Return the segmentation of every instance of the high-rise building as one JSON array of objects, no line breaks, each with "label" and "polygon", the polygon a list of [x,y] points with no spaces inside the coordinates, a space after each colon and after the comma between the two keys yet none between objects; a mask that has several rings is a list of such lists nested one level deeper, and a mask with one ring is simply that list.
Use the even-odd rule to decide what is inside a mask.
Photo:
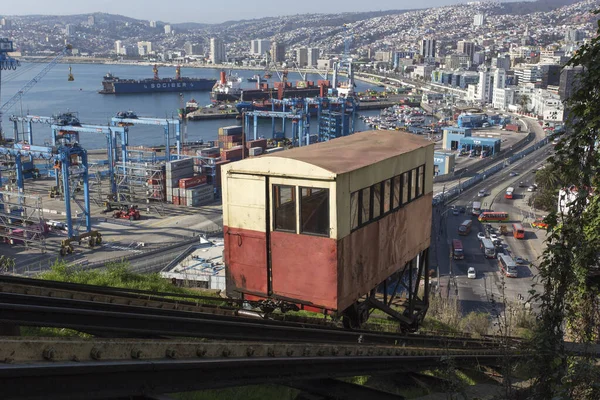
[{"label": "high-rise building", "polygon": [[425,38],[421,40],[420,54],[426,59],[431,59],[435,58],[436,54],[436,40],[432,38]]},{"label": "high-rise building", "polygon": [[497,68],[492,71],[494,71],[493,78],[493,90],[498,89],[504,89],[506,86],[506,71],[503,69]]},{"label": "high-rise building", "polygon": [[584,34],[582,31],[575,29],[568,29],[565,33],[565,42],[570,43],[576,43],[581,42],[584,38]]},{"label": "high-rise building", "polygon": [[164,24],[164,33],[167,34],[171,34],[172,30],[171,26],[170,24],[166,24],[165,26]]},{"label": "high-rise building", "polygon": [[210,61],[214,64],[220,64],[226,61],[226,57],[225,46],[222,40],[214,37],[210,39],[210,57],[209,55]]},{"label": "high-rise building", "polygon": [[148,41],[141,41],[137,43],[138,50],[138,54],[141,56],[145,56],[150,54],[151,52],[152,54],[152,43]]},{"label": "high-rise building", "polygon": [[75,26],[71,25],[72,24],[68,24],[66,25],[65,26],[65,32],[66,36],[71,36],[75,34]]},{"label": "high-rise building", "polygon": [[460,53],[466,54],[470,57],[471,61],[474,53],[474,44],[473,42],[465,41],[459,41],[457,44],[457,53],[461,54]]},{"label": "high-rise building", "polygon": [[277,42],[273,42],[271,45],[271,60],[274,62],[284,62],[285,60],[285,53],[286,51],[285,44]]},{"label": "high-rise building", "polygon": [[149,21],[149,26],[152,28],[156,28],[157,26],[157,22],[155,21]]},{"label": "high-rise building", "polygon": [[270,44],[271,44],[269,40],[261,39],[256,39],[251,41],[251,44],[250,53],[254,55],[262,55],[268,52],[269,50]]},{"label": "high-rise building", "polygon": [[199,55],[203,53],[203,50],[201,45],[196,43],[193,43],[187,40],[184,44],[184,50],[187,56],[188,55]]},{"label": "high-rise building", "polygon": [[583,72],[583,66],[570,67],[572,66],[565,66],[562,70],[560,75],[559,90],[559,95],[562,102],[570,98],[573,92],[576,88],[577,80],[578,75]]},{"label": "high-rise building", "polygon": [[317,66],[318,61],[320,53],[320,49],[318,48],[309,48],[308,51],[308,57],[307,64],[310,66]]},{"label": "high-rise building", "polygon": [[299,67],[304,67],[308,65],[308,49],[305,47],[298,49],[296,53],[296,62]]},{"label": "high-rise building", "polygon": [[125,54],[123,44],[121,40],[117,40],[116,42],[115,40],[115,53],[118,55]]},{"label": "high-rise building", "polygon": [[0,27],[3,29],[11,29],[12,25],[11,20],[5,18],[1,18],[0,21]]},{"label": "high-rise building", "polygon": [[485,21],[485,16],[483,13],[479,13],[474,16],[473,26],[480,26],[484,25]]},{"label": "high-rise building", "polygon": [[88,20],[87,25],[90,26],[94,26],[95,24],[95,17],[93,15],[89,15],[91,16],[88,16]]}]

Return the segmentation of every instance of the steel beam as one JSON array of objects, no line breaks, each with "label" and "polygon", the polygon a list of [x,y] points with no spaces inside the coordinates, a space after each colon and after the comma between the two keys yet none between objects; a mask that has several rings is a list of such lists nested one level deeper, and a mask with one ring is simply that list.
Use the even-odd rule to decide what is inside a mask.
[{"label": "steel beam", "polygon": [[303,381],[301,380],[291,382],[285,385],[308,393],[319,395],[327,399],[362,400],[372,399],[383,400],[405,400],[404,396],[397,395],[368,387],[350,383],[335,379],[326,378],[324,379],[316,379]]}]

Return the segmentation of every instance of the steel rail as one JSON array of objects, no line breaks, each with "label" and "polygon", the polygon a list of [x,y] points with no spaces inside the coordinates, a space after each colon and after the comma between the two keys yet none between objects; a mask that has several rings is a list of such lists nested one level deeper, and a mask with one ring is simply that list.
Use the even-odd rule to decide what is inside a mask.
[{"label": "steel rail", "polygon": [[[225,302],[226,306],[202,303],[162,297],[163,296],[177,296],[177,293],[158,293],[144,290],[113,288],[100,286],[52,281],[48,281],[10,276],[2,276],[0,280],[0,292],[18,293],[57,298],[63,298],[146,307],[163,310],[174,310],[222,315],[236,316],[241,307],[231,307],[230,299],[224,299],[212,297],[189,295],[182,296],[213,302]],[[320,328],[325,327],[333,328],[340,327],[333,321],[313,317],[299,316],[292,316],[284,314],[270,314],[267,319],[272,322],[276,321],[289,324],[299,324],[303,327],[311,326]],[[460,340],[476,340],[479,344],[482,339],[473,339],[469,337],[453,334],[433,335],[438,338],[450,338]],[[490,336],[482,338],[497,343],[498,339]],[[423,334],[407,334],[410,336],[423,337]],[[241,306],[241,301],[234,299],[233,302]],[[360,332],[374,332],[367,329]],[[107,296],[104,298],[96,294]],[[516,338],[512,341],[517,342]]]},{"label": "steel rail", "polygon": [[352,331],[336,328],[325,328],[295,323],[283,323],[278,321],[258,320],[247,318],[130,306],[119,304],[98,303],[60,298],[53,298],[5,293],[0,293],[0,321],[17,325],[61,327],[102,334],[121,334],[149,336],[165,336],[198,337],[226,340],[285,341],[388,344],[406,346],[424,345],[436,347],[477,348],[501,345],[499,341],[487,340],[461,339],[420,335],[405,336],[396,334],[364,331]]}]

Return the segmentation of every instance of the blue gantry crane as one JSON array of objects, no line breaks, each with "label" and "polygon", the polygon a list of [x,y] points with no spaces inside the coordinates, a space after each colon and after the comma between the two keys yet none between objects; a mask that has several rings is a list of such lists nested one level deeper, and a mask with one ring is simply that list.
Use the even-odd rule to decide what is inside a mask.
[{"label": "blue gantry crane", "polygon": [[157,118],[139,117],[131,111],[119,112],[116,116],[111,119],[111,125],[117,127],[124,127],[124,133],[121,137],[121,142],[122,162],[127,162],[128,131],[129,126],[140,125],[149,125],[160,126],[164,128],[165,148],[165,153],[167,162],[171,159],[170,152],[170,129],[172,125],[175,131],[176,149],[177,154],[181,155],[181,130],[180,126],[181,122],[179,119],[169,118]]},{"label": "blue gantry crane", "polygon": [[[36,159],[54,160],[54,167],[57,171],[57,177],[61,175],[65,203],[66,223],[68,237],[61,244],[60,254],[64,256],[73,252],[72,243],[76,241],[80,242],[88,238],[88,244],[92,247],[101,244],[102,239],[100,233],[91,229],[91,222],[88,169],[87,151],[75,143],[71,145],[51,146],[39,146],[16,143],[12,148],[0,147],[0,154],[14,157],[17,164],[17,185],[22,193],[23,185],[23,176],[20,161],[23,156],[27,156]],[[78,205],[82,213],[82,218],[85,225],[85,232],[81,233],[75,231],[73,224],[71,201]],[[70,183],[75,179],[82,182],[84,199],[82,205],[75,197],[77,183]]]},{"label": "blue gantry crane", "polygon": [[125,131],[125,127],[81,124],[75,112],[66,112],[50,117],[29,115],[25,116],[20,116],[12,115],[10,118],[14,125],[14,132],[15,143],[19,142],[18,123],[22,122],[26,123],[27,143],[33,146],[33,124],[38,123],[50,125],[52,133],[52,145],[56,146],[61,142],[72,144],[79,141],[79,133],[102,134],[106,137],[108,160],[108,164],[111,194],[116,194],[116,183],[114,171],[116,160],[118,159],[117,150],[118,137],[122,138],[126,135]]}]

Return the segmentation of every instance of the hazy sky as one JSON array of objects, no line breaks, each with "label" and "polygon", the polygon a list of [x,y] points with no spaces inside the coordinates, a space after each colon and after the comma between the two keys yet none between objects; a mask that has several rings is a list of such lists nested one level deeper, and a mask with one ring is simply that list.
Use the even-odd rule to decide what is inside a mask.
[{"label": "hazy sky", "polygon": [[57,15],[103,12],[122,15],[134,18],[150,20],[157,20],[174,23],[185,22],[217,23],[231,20],[250,19],[268,16],[290,15],[308,13],[332,13],[362,11],[372,11],[396,9],[426,8],[460,3],[466,1],[448,0],[427,0],[421,1],[399,0],[303,0],[299,1],[235,0],[214,1],[208,0],[193,0],[172,2],[163,0],[81,0],[77,1],[69,0],[27,0],[23,1],[3,0],[0,11],[1,15],[21,15],[34,14]]}]

